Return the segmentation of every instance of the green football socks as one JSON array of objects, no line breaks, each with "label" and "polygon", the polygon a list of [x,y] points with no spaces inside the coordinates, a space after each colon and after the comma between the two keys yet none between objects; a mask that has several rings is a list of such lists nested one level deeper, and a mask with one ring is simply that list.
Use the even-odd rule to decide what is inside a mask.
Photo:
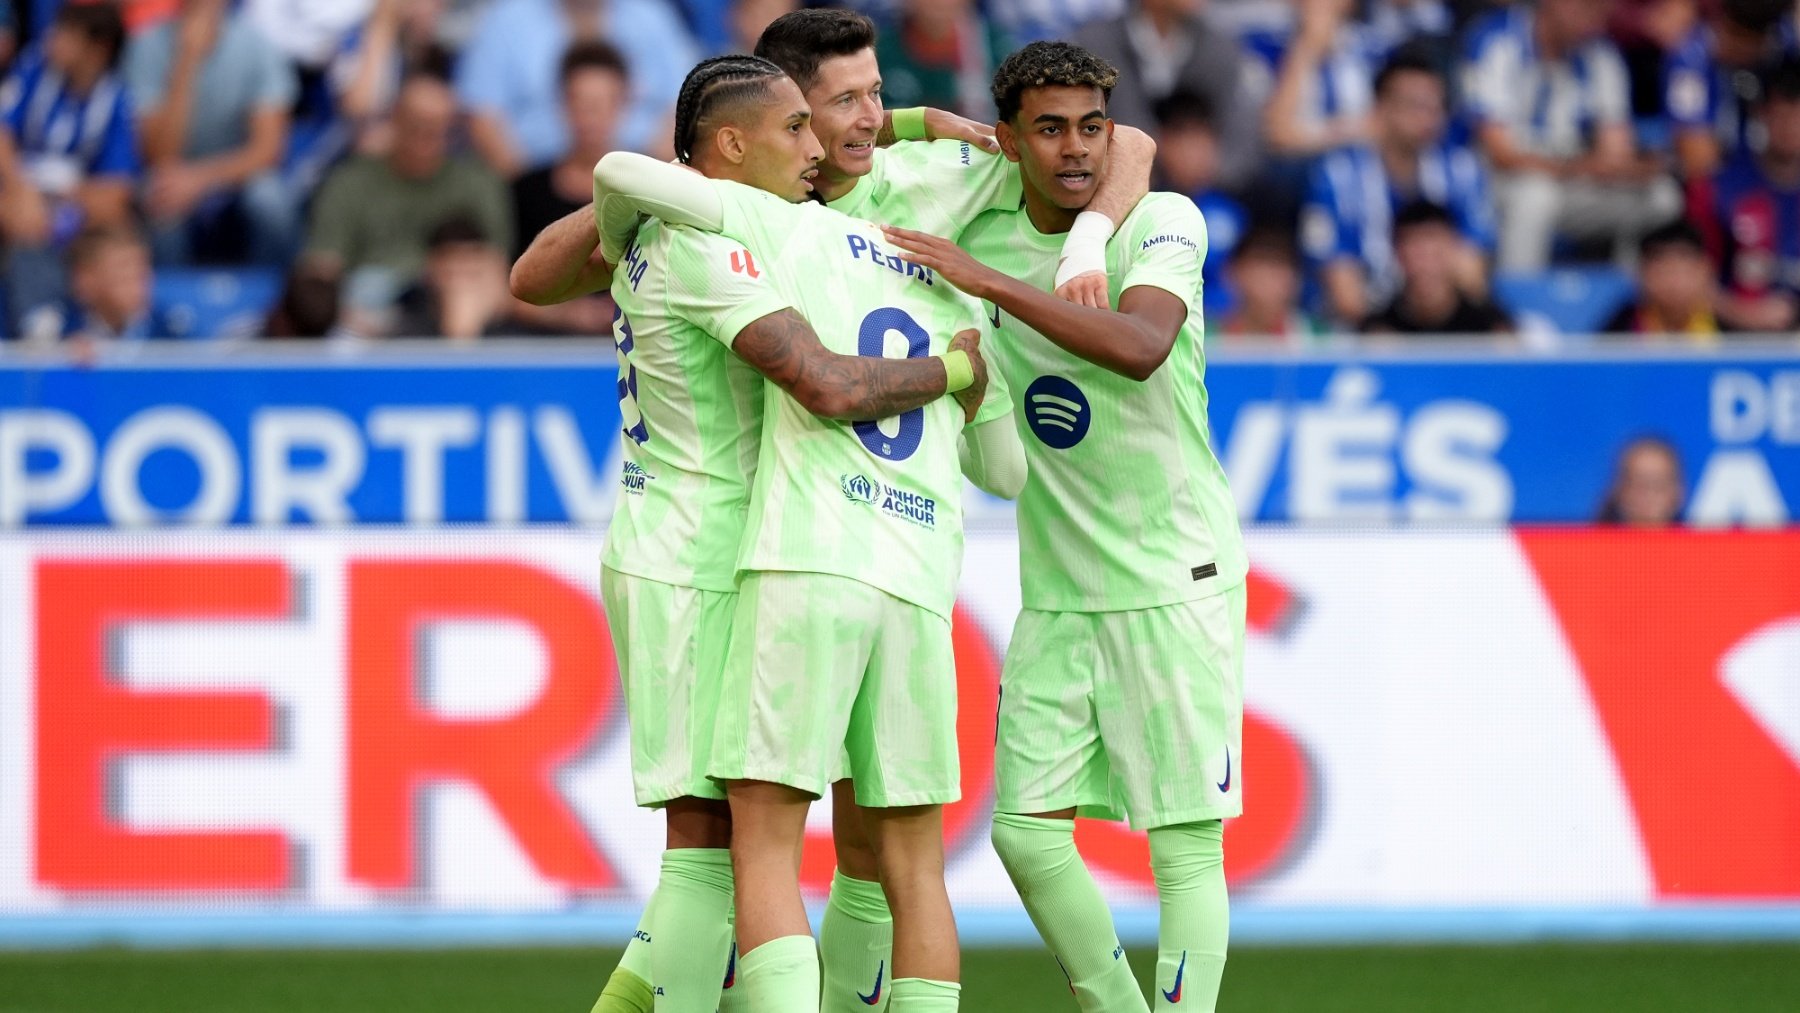
[{"label": "green football socks", "polygon": [[652,1013],[654,1001],[652,989],[647,981],[635,973],[625,968],[622,964],[614,970],[590,1013]]},{"label": "green football socks", "polygon": [[819,942],[824,989],[820,1013],[879,1013],[889,1005],[893,935],[892,917],[881,884],[850,878],[840,871],[835,873],[822,923]]},{"label": "green football socks", "polygon": [[745,989],[750,1013],[807,1013],[819,1007],[820,966],[815,941],[809,934],[775,938],[738,957],[739,987]]},{"label": "green football socks", "polygon": [[1155,1002],[1158,1009],[1178,1008],[1185,1013],[1210,1013],[1215,1007],[1226,960],[1229,931],[1229,906],[1223,859],[1223,822],[1215,820],[1153,829],[1149,833],[1152,869],[1161,905]]},{"label": "green football socks", "polygon": [[733,875],[728,849],[678,849],[664,852],[655,906],[646,920],[656,1013],[716,1013],[727,966],[732,935]]},{"label": "green football socks", "polygon": [[957,983],[915,978],[896,979],[892,984],[891,1013],[957,1013],[961,986]]},{"label": "green football socks", "polygon": [[[1063,968],[1083,1013],[1147,1013],[1148,1007],[1117,938],[1109,908],[1074,845],[1074,820],[1051,820],[1005,814],[994,815],[991,839],[1035,926]],[[899,1013],[898,994],[892,1013]]]}]

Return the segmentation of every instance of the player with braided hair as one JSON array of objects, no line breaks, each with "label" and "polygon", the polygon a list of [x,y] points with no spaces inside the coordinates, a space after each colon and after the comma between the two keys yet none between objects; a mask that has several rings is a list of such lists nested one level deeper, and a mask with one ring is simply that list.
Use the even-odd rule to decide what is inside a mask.
[{"label": "player with braided hair", "polygon": [[[632,944],[594,1009],[600,1013],[654,1009],[684,1013],[738,1008],[753,975],[729,973],[722,997],[719,971],[738,965],[730,946],[731,868],[726,851],[732,824],[719,787],[705,776],[706,749],[717,735],[718,683],[737,596],[733,577],[746,508],[748,477],[756,468],[766,376],[798,415],[811,418],[968,417],[984,400],[986,372],[970,331],[956,335],[941,353],[898,360],[828,351],[796,308],[814,309],[770,280],[777,265],[722,237],[652,221],[640,228],[632,211],[607,258],[580,254],[580,269],[597,281],[609,275],[616,304],[626,462],[623,489],[606,542],[602,586],[631,720],[634,782],[639,803],[667,809],[669,837],[662,873]],[[790,79],[765,61],[739,55],[707,61],[690,73],[678,101],[674,147],[695,169],[784,207],[807,196],[820,149],[807,126],[809,112]],[[940,287],[936,297],[906,292],[910,279],[899,276],[869,293],[937,324],[944,338],[980,311]],[[551,227],[519,263],[514,280],[540,268]],[[1014,478],[985,478],[999,492],[1022,484],[1022,453],[1012,436]],[[686,183],[705,185],[694,172],[652,161],[649,165]],[[1011,437],[1010,424],[994,423],[984,431]],[[933,405],[951,393],[965,406]]]},{"label": "player with braided hair", "polygon": [[[822,420],[773,387],[766,387],[763,439],[738,565],[739,591],[708,773],[728,786],[741,987],[749,991],[752,1013],[818,1009],[820,966],[796,879],[807,810],[847,767],[880,863],[880,888],[893,908],[892,966],[874,974],[859,1002],[875,1007],[886,997],[895,1013],[955,1010],[960,992],[955,927],[943,881],[942,806],[961,795],[955,723],[956,677],[949,622],[961,558],[961,476],[1008,497],[1023,483],[1022,453],[1005,390],[993,388],[969,424],[941,402],[888,419],[845,426]],[[833,348],[869,356],[927,357],[960,327],[985,320],[978,304],[884,250],[877,227],[812,202],[784,202],[784,177],[758,191],[737,184],[744,166],[777,160],[788,139],[732,124],[755,115],[749,108],[710,120],[698,107],[684,118],[680,148],[707,179],[642,156],[617,151],[601,160],[595,173],[602,257],[629,273],[653,225],[636,232],[639,213],[653,212],[666,222],[711,229],[737,240]],[[784,77],[764,115],[777,115],[798,89]]]}]

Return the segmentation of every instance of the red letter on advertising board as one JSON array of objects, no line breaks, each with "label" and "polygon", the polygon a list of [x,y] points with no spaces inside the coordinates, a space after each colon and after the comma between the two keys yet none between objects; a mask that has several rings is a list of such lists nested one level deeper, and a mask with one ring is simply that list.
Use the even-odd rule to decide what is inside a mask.
[{"label": "red letter on advertising board", "polygon": [[1732,649],[1763,627],[1800,616],[1800,534],[1740,532],[1526,531],[1519,539],[1561,621],[1623,775],[1659,893],[1665,897],[1792,897],[1800,894],[1800,768],[1722,683],[1721,662]]},{"label": "red letter on advertising board", "polygon": [[109,652],[120,625],[139,622],[281,618],[290,611],[290,579],[285,565],[271,561],[204,562],[167,560],[108,563],[45,560],[37,565],[36,804],[36,871],[41,883],[70,890],[277,890],[289,885],[289,853],[286,837],[275,831],[188,832],[135,830],[120,824],[107,806],[109,766],[132,753],[155,751],[267,750],[274,744],[274,710],[265,696],[255,693],[136,691],[121,686],[109,665]]},{"label": "red letter on advertising board", "polygon": [[[602,615],[591,598],[549,572],[516,563],[400,560],[349,564],[348,871],[352,879],[383,888],[419,886],[414,858],[421,850],[414,810],[417,790],[434,781],[458,780],[482,790],[542,874],[569,886],[604,890],[618,881],[553,781],[557,769],[588,746],[605,716],[613,682],[612,650]],[[433,714],[414,688],[422,681],[420,639],[434,621],[483,619],[520,621],[533,628],[544,644],[547,670],[541,695],[524,711],[500,719],[455,719]]]}]

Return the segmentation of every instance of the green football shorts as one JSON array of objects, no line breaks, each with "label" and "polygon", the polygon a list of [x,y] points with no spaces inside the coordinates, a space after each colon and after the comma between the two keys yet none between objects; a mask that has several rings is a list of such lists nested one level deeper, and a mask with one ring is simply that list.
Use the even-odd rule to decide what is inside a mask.
[{"label": "green football shorts", "polygon": [[1018,618],[1003,667],[996,748],[996,812],[1035,814],[1074,808],[1084,817],[1128,821],[1135,830],[1238,816],[1242,811],[1242,736],[1245,591],[1242,584],[1210,597],[1144,610],[1085,613],[1024,610]]},{"label": "green football shorts", "polygon": [[845,753],[860,805],[879,808],[948,803],[961,797],[956,727],[957,685],[949,619],[851,578],[817,573],[751,571],[742,575],[709,773],[721,781],[744,779],[786,784],[818,797],[843,769]]},{"label": "green football shorts", "polygon": [[634,796],[640,806],[659,807],[681,797],[724,799],[720,786],[706,776],[722,674],[737,594],[673,585],[602,567],[601,589],[628,714]]}]

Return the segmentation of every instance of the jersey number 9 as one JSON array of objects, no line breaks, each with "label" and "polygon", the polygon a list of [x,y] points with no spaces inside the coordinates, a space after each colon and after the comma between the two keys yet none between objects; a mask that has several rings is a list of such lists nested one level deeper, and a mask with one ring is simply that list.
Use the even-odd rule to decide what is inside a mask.
[{"label": "jersey number 9", "polygon": [[[888,332],[896,332],[908,341],[905,358],[919,358],[930,354],[929,333],[906,310],[896,307],[883,307],[870,312],[861,323],[858,341],[858,355],[865,357],[885,358]],[[886,460],[905,461],[917,451],[924,433],[924,408],[920,407],[898,415],[899,431],[891,436],[883,431],[878,421],[860,421],[853,423],[854,432],[869,452]]]}]

